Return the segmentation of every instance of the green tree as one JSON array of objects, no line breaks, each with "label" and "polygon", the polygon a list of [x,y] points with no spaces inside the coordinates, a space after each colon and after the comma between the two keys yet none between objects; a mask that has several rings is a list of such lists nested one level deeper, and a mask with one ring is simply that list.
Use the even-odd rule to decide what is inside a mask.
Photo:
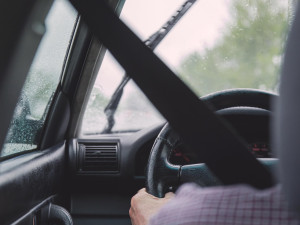
[{"label": "green tree", "polygon": [[276,87],[285,40],[288,27],[288,13],[287,6],[280,1],[256,0],[233,0],[230,10],[233,19],[227,24],[223,35],[213,47],[205,49],[202,53],[196,52],[193,53],[183,60],[179,70],[179,76],[185,81],[190,84],[192,88],[199,96],[205,94],[224,89],[239,87],[250,88],[258,88],[275,91]]}]

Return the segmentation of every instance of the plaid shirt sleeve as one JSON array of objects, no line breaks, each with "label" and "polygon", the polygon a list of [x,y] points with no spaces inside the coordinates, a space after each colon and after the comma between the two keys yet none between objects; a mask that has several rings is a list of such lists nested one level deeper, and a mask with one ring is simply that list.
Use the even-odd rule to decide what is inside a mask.
[{"label": "plaid shirt sleeve", "polygon": [[150,225],[284,225],[300,225],[299,221],[294,214],[288,211],[287,203],[283,200],[280,185],[266,190],[257,190],[249,186],[243,185],[220,187],[201,188],[195,184],[185,184],[180,187],[176,193],[176,197],[162,207],[160,211],[151,218]]}]

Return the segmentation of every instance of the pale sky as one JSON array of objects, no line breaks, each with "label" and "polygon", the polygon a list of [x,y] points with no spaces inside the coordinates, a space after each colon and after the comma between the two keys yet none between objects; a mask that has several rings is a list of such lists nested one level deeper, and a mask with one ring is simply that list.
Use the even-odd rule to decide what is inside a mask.
[{"label": "pale sky", "polygon": [[[205,47],[211,47],[220,35],[222,29],[230,17],[228,10],[229,0],[222,1],[218,0],[198,0],[165,38],[163,42],[157,47],[157,54],[164,58],[169,65],[178,66],[182,59],[187,55],[195,50],[200,51]],[[125,4],[121,17],[124,22],[143,40],[147,39],[151,34],[158,30],[183,3],[185,1],[179,0],[128,0]]]},{"label": "pale sky", "polygon": [[[198,0],[165,38],[157,48],[156,53],[171,69],[175,70],[186,56],[195,51],[201,52],[204,48],[213,46],[221,35],[225,24],[230,20],[228,6],[232,0],[226,0],[222,1],[216,0]],[[184,2],[183,0],[126,0],[121,15],[121,19],[139,36],[141,40],[145,40],[152,34],[158,30]],[[121,79],[124,73],[121,67],[115,65],[114,61],[110,56],[106,56],[100,70],[101,76],[98,76],[95,86],[101,89],[104,94],[110,96],[114,91]]]}]

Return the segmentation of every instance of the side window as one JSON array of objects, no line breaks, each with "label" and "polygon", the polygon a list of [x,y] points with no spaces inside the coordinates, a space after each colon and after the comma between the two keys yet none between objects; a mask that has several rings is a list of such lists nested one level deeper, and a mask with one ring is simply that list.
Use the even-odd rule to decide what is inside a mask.
[{"label": "side window", "polygon": [[37,51],[18,101],[3,148],[1,152],[1,157],[6,156],[24,151],[32,150],[36,149],[39,142],[43,125],[54,93],[58,85],[63,66],[64,60],[70,40],[76,18],[76,12],[67,0],[56,0],[52,6],[45,21],[45,27],[46,31],[44,36]]}]

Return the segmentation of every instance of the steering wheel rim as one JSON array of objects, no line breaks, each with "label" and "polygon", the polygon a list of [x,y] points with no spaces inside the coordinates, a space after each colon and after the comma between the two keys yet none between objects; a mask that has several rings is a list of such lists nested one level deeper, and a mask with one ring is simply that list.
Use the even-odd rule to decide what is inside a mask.
[{"label": "steering wheel rim", "polygon": [[[168,187],[174,183],[178,184],[185,181],[185,176],[190,176],[195,178],[195,179],[200,177],[204,180],[203,185],[208,182],[212,185],[220,184],[220,182],[203,163],[201,164],[189,165],[183,166],[171,164],[168,160],[173,149],[182,144],[182,139],[173,130],[168,123],[163,128],[156,139],[150,154],[146,171],[146,186],[147,192],[157,197],[163,197],[168,190]],[[216,111],[219,110],[234,107],[253,107],[263,109],[270,111],[270,106],[271,98],[275,98],[277,96],[268,92],[252,89],[230,89],[211,94],[204,97],[202,99]]]}]

